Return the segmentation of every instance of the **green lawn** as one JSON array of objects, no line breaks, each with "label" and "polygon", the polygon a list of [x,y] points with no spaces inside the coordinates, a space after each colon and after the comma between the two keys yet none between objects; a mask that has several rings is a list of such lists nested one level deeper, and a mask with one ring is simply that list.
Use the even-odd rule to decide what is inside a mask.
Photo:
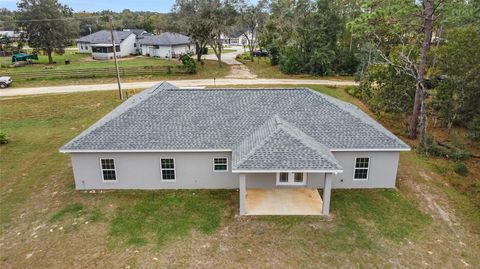
[{"label": "green lawn", "polygon": [[[234,52],[237,50],[233,49],[224,48],[222,51],[222,54]],[[213,49],[212,48],[208,48],[208,52],[209,56],[211,54],[215,54]]]},{"label": "green lawn", "polygon": [[[216,61],[206,60],[204,66],[197,64],[197,74],[158,74],[138,76],[132,76],[122,77],[122,81],[128,82],[131,81],[138,81],[182,79],[197,79],[219,77],[225,76],[230,71],[228,66],[219,67]],[[89,54],[70,54],[68,55],[55,55],[54,60],[58,63],[53,65],[54,70],[66,70],[96,68],[115,68],[114,60],[92,60]],[[50,78],[30,80],[15,80],[11,87],[29,87],[48,86],[67,85],[90,84],[112,83],[116,82],[116,77],[102,77],[98,78],[76,78],[58,79]],[[119,59],[119,67],[159,66],[177,66],[181,65],[178,59],[174,59],[170,60],[150,57],[143,57],[131,57]],[[42,70],[47,64],[48,60],[46,56],[39,56],[39,63],[16,68],[2,68],[0,71],[7,71],[11,73]],[[1,57],[0,61],[10,61],[9,57]],[[65,59],[71,59],[71,64],[65,65]]]},{"label": "green lawn", "polygon": [[[472,266],[480,263],[478,240],[480,228],[474,220],[479,214],[472,202],[450,185],[452,173],[438,174],[433,166],[438,161],[422,159],[412,152],[402,153],[397,190],[332,190],[331,218],[327,220],[321,217],[238,217],[238,192],[234,190],[87,191],[75,191],[73,184],[73,176],[68,155],[59,153],[57,149],[119,104],[115,91],[55,95],[48,95],[0,100],[0,130],[8,134],[11,143],[0,146],[0,231],[1,237],[0,268],[27,268],[39,263],[46,267],[121,267],[140,268],[163,267],[179,268],[192,267],[221,267],[225,268],[254,267],[264,263],[276,268],[311,268],[321,264],[326,267],[382,268],[400,265],[413,268],[426,267],[425,262],[434,267],[462,267],[464,261]],[[442,197],[447,193],[446,200],[436,200],[439,206],[450,205],[456,214],[454,232],[449,225],[431,214],[421,195],[417,195],[408,182],[427,185],[432,191],[425,194]],[[340,89],[311,86],[317,90],[344,100],[361,104]],[[433,180],[422,177],[422,171],[432,176]]]}]

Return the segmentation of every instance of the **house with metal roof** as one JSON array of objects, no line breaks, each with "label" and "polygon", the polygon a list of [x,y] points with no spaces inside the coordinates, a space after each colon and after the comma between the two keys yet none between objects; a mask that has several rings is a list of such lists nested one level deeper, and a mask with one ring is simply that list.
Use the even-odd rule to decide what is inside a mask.
[{"label": "house with metal roof", "polygon": [[[91,53],[93,59],[113,59],[114,55],[113,54],[112,35],[110,31],[106,30],[102,30],[80,38],[76,40],[79,53]],[[137,38],[136,34],[132,31],[113,31],[113,34],[117,57],[124,57],[128,56],[137,52],[136,46]]]},{"label": "house with metal roof", "polygon": [[140,51],[142,55],[155,57],[168,58],[176,58],[184,54],[193,53],[195,49],[194,44],[189,37],[178,33],[164,32],[159,35],[147,36],[138,41],[140,47]]},{"label": "house with metal roof", "polygon": [[240,215],[274,214],[328,215],[332,188],[360,189],[369,188],[394,188],[400,152],[410,150],[409,146],[357,107],[307,88],[269,89],[181,89],[164,82],[132,97],[62,147],[59,152],[70,154],[76,188],[81,190],[102,189],[239,189]]}]

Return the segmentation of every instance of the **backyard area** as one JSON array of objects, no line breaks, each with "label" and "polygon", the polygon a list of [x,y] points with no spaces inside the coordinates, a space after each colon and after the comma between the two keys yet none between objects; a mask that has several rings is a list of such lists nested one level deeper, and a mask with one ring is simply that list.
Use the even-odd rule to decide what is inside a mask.
[{"label": "backyard area", "polygon": [[[276,216],[238,217],[238,192],[233,190],[83,191],[75,191],[69,156],[58,152],[58,148],[120,104],[114,91],[54,95],[47,95],[0,99],[0,130],[8,135],[10,142],[0,146],[0,247],[0,268],[153,268],[259,268],[329,268],[399,268],[474,268],[480,264],[480,202],[479,191],[480,165],[477,160],[469,160],[470,176],[462,177],[453,172],[451,161],[439,158],[425,157],[413,151],[401,153],[396,190],[332,190],[331,217],[311,216]],[[329,88],[320,86],[298,85],[308,87],[357,105],[371,114],[361,102],[347,94],[343,88]],[[401,136],[400,127],[394,119],[384,116],[378,120],[397,135]],[[79,58],[77,63],[88,65],[88,60]]]}]

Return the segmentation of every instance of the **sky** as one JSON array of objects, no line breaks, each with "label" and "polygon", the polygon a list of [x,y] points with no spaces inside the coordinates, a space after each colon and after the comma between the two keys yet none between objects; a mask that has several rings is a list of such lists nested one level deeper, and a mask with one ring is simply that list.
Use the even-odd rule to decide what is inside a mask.
[{"label": "sky", "polygon": [[[124,9],[129,9],[133,11],[147,11],[160,12],[164,13],[169,12],[175,0],[59,0],[59,3],[66,4],[72,8],[76,11],[97,11],[106,10],[121,11]],[[6,8],[12,10],[16,9],[17,0],[0,0],[0,8]]]}]

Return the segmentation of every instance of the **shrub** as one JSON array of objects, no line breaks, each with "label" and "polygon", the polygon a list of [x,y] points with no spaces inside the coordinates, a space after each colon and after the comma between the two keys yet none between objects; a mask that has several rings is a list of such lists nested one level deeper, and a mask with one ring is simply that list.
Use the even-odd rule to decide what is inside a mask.
[{"label": "shrub", "polygon": [[424,142],[419,145],[418,151],[428,156],[444,157],[448,157],[450,152],[446,149],[438,145],[434,140],[433,136],[429,134],[428,133],[425,137]]},{"label": "shrub", "polygon": [[180,59],[182,61],[183,67],[186,72],[190,74],[192,74],[196,73],[196,64],[194,60],[187,54],[185,54],[181,56]]},{"label": "shrub", "polygon": [[469,123],[467,129],[468,127],[467,137],[474,141],[480,141],[480,117],[476,117],[471,121]]},{"label": "shrub", "polygon": [[280,68],[283,73],[289,74],[293,74],[300,73],[302,70],[302,64],[296,51],[294,48],[287,48],[281,53],[280,58]]},{"label": "shrub", "polygon": [[453,168],[455,172],[456,173],[462,176],[467,176],[469,174],[469,170],[467,165],[465,163],[461,162],[456,162],[453,164]]},{"label": "shrub", "polygon": [[279,55],[278,48],[274,47],[270,47],[268,50],[269,54],[270,62],[272,66],[278,65],[279,63]]},{"label": "shrub", "polygon": [[0,145],[3,144],[7,144],[9,141],[7,136],[6,133],[0,131]]}]

